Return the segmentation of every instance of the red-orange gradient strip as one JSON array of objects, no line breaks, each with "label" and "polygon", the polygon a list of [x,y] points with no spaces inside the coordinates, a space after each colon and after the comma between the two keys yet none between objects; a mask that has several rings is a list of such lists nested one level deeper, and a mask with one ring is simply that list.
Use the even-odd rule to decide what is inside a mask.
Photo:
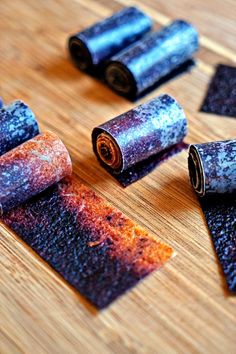
[{"label": "red-orange gradient strip", "polygon": [[81,211],[86,225],[95,231],[94,234],[96,238],[88,243],[88,246],[93,247],[103,244],[108,239],[113,242],[109,250],[109,255],[122,261],[128,264],[132,264],[133,270],[141,276],[159,268],[174,255],[174,249],[161,241],[155,236],[149,233],[143,228],[127,217],[120,211],[114,207],[103,198],[99,196],[92,190],[80,182],[74,180],[73,183],[68,184],[66,188],[66,194],[61,188],[61,195],[67,207],[75,208]]}]

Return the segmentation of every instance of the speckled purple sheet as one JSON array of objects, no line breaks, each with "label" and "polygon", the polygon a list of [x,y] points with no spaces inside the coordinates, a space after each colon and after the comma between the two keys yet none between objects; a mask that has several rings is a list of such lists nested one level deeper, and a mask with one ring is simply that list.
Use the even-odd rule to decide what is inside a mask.
[{"label": "speckled purple sheet", "polygon": [[155,236],[147,232],[94,192],[75,178],[66,178],[23,204],[4,214],[2,218],[3,222],[14,231],[35,251],[68,282],[99,309],[106,307],[119,296],[136,284],[153,271],[158,269],[174,255],[173,248],[167,245]]},{"label": "speckled purple sheet", "polygon": [[216,68],[216,70],[208,89],[206,96],[202,105],[200,109],[203,112],[232,117],[236,118],[236,67],[220,64]]},{"label": "speckled purple sheet", "polygon": [[221,264],[229,290],[236,293],[236,194],[233,195],[199,198],[200,203],[204,213],[209,230],[211,234],[216,253]]}]

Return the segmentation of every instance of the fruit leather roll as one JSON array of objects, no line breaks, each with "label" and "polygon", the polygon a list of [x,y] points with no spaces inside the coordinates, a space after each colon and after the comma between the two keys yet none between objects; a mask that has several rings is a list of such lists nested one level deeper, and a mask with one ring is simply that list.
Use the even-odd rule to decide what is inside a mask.
[{"label": "fruit leather roll", "polygon": [[153,99],[148,102],[133,109],[95,128],[92,133],[92,141],[94,151],[98,159],[105,168],[117,174],[120,174],[133,166],[155,154],[161,153],[164,150],[182,141],[187,132],[187,122],[186,117],[182,108],[175,99],[170,96],[165,94]]},{"label": "fruit leather roll", "polygon": [[11,104],[4,106],[0,110],[0,156],[15,147],[39,134],[39,129],[37,121],[34,114],[30,108],[23,102],[18,100],[11,103]]},{"label": "fruit leather roll", "polygon": [[236,191],[236,140],[230,140],[226,141],[219,141],[201,144],[191,145],[189,152],[189,166],[190,180],[194,189],[199,196],[202,196],[216,194],[232,193]]},{"label": "fruit leather roll", "polygon": [[192,145],[190,146],[188,163],[190,179],[192,185],[197,194],[207,222],[209,230],[212,236],[213,243],[227,281],[228,287],[231,291],[236,292],[236,140],[229,140],[227,141],[219,141]]},{"label": "fruit leather roll", "polygon": [[118,93],[131,98],[135,98],[151,87],[161,79],[185,62],[193,57],[193,55],[198,49],[198,32],[192,25],[182,20],[177,20],[159,31],[148,34],[144,38],[112,57],[106,68],[105,77],[108,85]]},{"label": "fruit leather roll", "polygon": [[147,32],[151,29],[152,24],[151,19],[138,9],[134,7],[127,7],[116,13],[112,16],[70,37],[68,43],[69,51],[74,62],[82,70],[89,70],[96,66],[98,66],[113,55],[139,39]]},{"label": "fruit leather roll", "polygon": [[25,201],[44,190],[64,177],[72,173],[72,166],[69,154],[63,143],[61,141],[56,135],[50,132],[45,132],[47,133],[40,134],[15,148],[0,157],[0,207],[1,213],[3,213]]}]

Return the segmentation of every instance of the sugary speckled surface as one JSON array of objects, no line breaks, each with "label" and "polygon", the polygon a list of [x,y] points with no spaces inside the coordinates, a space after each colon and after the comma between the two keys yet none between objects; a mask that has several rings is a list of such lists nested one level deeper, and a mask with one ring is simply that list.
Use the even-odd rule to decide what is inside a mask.
[{"label": "sugary speckled surface", "polygon": [[15,101],[8,105],[6,105],[1,108],[2,101],[0,99],[0,155],[1,155],[12,149],[22,143],[30,139],[39,134],[39,129],[37,121],[34,114],[28,106],[24,102],[20,101]]},{"label": "sugary speckled surface", "polygon": [[127,7],[98,23],[76,34],[69,39],[69,48],[72,41],[78,39],[86,46],[91,58],[91,64],[95,66],[99,65],[112,56],[140,38],[151,29],[152,23],[150,18],[137,8],[133,7]]},{"label": "sugary speckled surface", "polygon": [[[131,75],[133,81],[130,83],[132,92],[128,92],[127,95],[139,96],[144,91],[187,60],[192,58],[193,54],[198,50],[198,34],[195,28],[190,24],[181,20],[177,20],[170,25],[156,32],[148,34],[142,39],[128,48],[117,54],[111,58],[110,65],[124,66]],[[108,65],[107,72],[108,73],[109,67]],[[110,81],[108,77],[106,81]]]},{"label": "sugary speckled surface", "polygon": [[31,197],[44,190],[54,183],[58,182],[62,178],[72,173],[72,166],[69,154],[63,143],[61,141],[56,135],[50,132],[43,133],[45,134],[40,134],[15,148],[0,157],[0,214],[14,207],[27,200]]},{"label": "sugary speckled surface", "polygon": [[203,112],[210,113],[232,117],[236,118],[236,67],[220,64],[216,68],[215,73],[211,81],[205,98],[200,110]]},{"label": "sugary speckled surface", "polygon": [[153,236],[132,221],[102,198],[98,196],[89,188],[74,179],[67,178],[33,198],[23,205],[10,211],[3,216],[3,221],[13,230],[46,261],[83,295],[87,297],[96,307],[101,308],[106,306],[148,274],[160,267],[173,256],[173,249]]},{"label": "sugary speckled surface", "polygon": [[232,195],[200,198],[199,199],[211,234],[215,249],[223,270],[229,290],[236,293],[236,195],[230,194]]},{"label": "sugary speckled surface", "polygon": [[[182,141],[187,132],[187,121],[183,110],[179,104],[170,96],[166,95],[162,95],[119,116],[99,126],[93,130],[92,137],[94,152],[103,166],[110,171],[118,173],[122,172],[132,167],[139,162],[145,160],[151,156],[160,152],[171,146]],[[114,171],[101,161],[97,152],[96,142],[98,135],[105,132],[109,134],[116,142],[120,149],[122,164],[118,171]]]}]

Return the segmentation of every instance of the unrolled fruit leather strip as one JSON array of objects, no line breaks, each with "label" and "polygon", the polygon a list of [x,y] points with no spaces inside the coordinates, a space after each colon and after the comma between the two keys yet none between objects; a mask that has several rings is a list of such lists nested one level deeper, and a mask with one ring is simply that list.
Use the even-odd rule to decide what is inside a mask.
[{"label": "unrolled fruit leather strip", "polygon": [[37,121],[35,116],[31,109],[23,102],[19,100],[17,100],[8,105],[4,105],[0,110],[0,155],[1,155],[21,144],[39,134],[39,129]]},{"label": "unrolled fruit leather strip", "polygon": [[120,174],[125,171],[134,166],[138,163],[147,159],[151,156],[157,154],[174,145],[181,142],[187,133],[187,122],[186,117],[182,108],[175,99],[170,96],[165,94],[151,100],[146,103],[135,108],[95,128],[92,133],[92,138],[93,148],[96,155],[101,164],[109,171],[113,173]]},{"label": "unrolled fruit leather strip", "polygon": [[68,45],[71,56],[76,65],[82,70],[90,70],[104,63],[104,61],[140,38],[151,29],[152,23],[151,19],[136,7],[127,7],[98,23],[70,37]]},{"label": "unrolled fruit leather strip", "polygon": [[5,212],[12,208],[13,208],[37,194],[41,192],[64,177],[72,173],[72,166],[69,154],[66,148],[59,138],[54,134],[50,132],[45,132],[22,144],[8,152],[0,157],[0,205],[1,213]]},{"label": "unrolled fruit leather strip", "polygon": [[3,215],[2,220],[14,231],[66,280],[97,307],[102,309],[153,271],[157,270],[174,255],[173,249],[159,239],[142,228],[89,188],[74,178],[67,177],[38,195],[32,198],[25,203]]},{"label": "unrolled fruit leather strip", "polygon": [[220,262],[230,291],[236,292],[236,140],[229,140],[227,141],[219,141],[202,144],[196,144],[191,146],[189,152],[189,168],[190,180],[197,194],[207,222],[209,230],[211,234],[215,249]]}]

